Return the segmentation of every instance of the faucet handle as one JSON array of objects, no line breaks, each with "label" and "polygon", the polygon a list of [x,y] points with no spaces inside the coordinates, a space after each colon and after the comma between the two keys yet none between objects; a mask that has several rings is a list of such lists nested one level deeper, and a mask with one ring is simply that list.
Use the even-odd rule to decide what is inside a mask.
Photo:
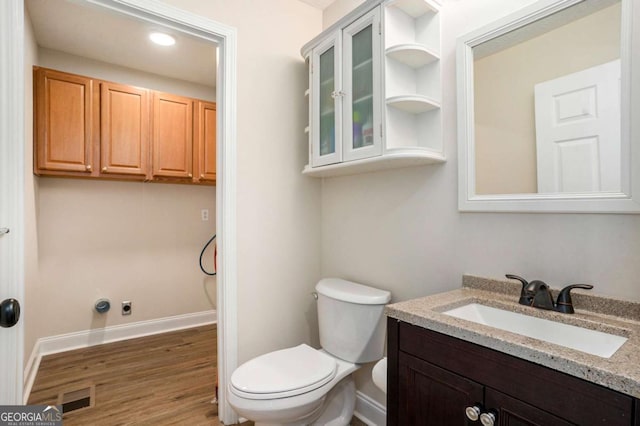
[{"label": "faucet handle", "polygon": [[593,285],[587,284],[573,284],[563,288],[558,295],[555,310],[559,312],[573,314],[574,310],[570,291],[575,288],[584,289],[588,290],[593,289]]},{"label": "faucet handle", "polygon": [[522,288],[519,301],[520,304],[530,306],[532,303],[534,294],[525,289],[530,285],[525,279],[516,275],[510,274],[505,275],[506,278],[520,281],[522,285]]}]

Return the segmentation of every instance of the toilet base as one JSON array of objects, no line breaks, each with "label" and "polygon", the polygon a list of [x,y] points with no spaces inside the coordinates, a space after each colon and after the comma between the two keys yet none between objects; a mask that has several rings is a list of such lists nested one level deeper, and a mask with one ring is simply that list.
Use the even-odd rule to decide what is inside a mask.
[{"label": "toilet base", "polygon": [[325,397],[323,403],[316,412],[312,413],[305,419],[287,423],[264,423],[256,422],[254,426],[348,426],[355,410],[356,394],[355,382],[352,375],[349,374],[331,389]]}]

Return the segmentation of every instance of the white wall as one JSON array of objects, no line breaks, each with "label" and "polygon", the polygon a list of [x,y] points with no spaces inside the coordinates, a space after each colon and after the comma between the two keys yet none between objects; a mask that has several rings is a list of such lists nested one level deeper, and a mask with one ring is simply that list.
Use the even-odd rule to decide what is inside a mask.
[{"label": "white wall", "polygon": [[307,108],[304,95],[307,84],[306,68],[299,52],[302,45],[321,31],[321,12],[296,0],[255,1],[251,0],[162,0],[172,5],[237,28],[238,34],[238,107],[237,112],[238,180],[237,223],[239,350],[240,362],[269,351],[306,342],[317,343],[317,321],[314,301],[310,294],[320,275],[320,181],[302,176],[301,172],[307,157],[307,142],[303,130],[306,125]]},{"label": "white wall", "polygon": [[[322,186],[322,275],[342,277],[391,290],[394,302],[461,287],[461,274],[470,273],[490,277],[503,277],[505,273],[514,273],[532,279],[542,279],[555,288],[578,282],[594,283],[594,292],[640,302],[640,267],[637,260],[640,256],[640,215],[459,213],[457,209],[456,94],[455,42],[457,37],[531,3],[532,0],[460,0],[444,2],[442,14],[443,136],[447,160],[445,164],[325,179]],[[368,382],[367,368],[358,377],[358,388],[383,403],[385,398]]]}]

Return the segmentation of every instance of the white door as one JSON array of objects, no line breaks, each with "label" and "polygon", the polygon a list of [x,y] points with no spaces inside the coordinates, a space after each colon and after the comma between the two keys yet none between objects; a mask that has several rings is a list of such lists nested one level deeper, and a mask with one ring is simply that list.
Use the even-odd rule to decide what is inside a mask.
[{"label": "white door", "polygon": [[[0,99],[0,303],[13,297],[22,303],[23,281],[23,210],[24,164],[24,56],[23,51],[24,35],[22,31],[24,23],[24,6],[22,0],[0,1],[0,85],[2,92]],[[0,357],[0,405],[22,405],[22,379],[23,375],[22,356],[23,350],[22,325],[24,321],[20,320],[17,324],[11,327],[0,327],[0,346],[2,353]],[[0,318],[6,320],[9,316],[10,303],[6,302],[1,306],[5,313]]]},{"label": "white door", "polygon": [[570,192],[575,193],[604,192],[621,192],[620,148],[621,136],[620,59],[535,85],[535,108],[538,186],[538,193]]}]

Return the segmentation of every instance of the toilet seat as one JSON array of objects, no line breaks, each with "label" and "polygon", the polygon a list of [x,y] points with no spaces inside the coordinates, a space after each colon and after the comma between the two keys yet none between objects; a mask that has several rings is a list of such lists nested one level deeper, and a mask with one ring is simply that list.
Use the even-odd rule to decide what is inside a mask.
[{"label": "toilet seat", "polygon": [[337,364],[334,358],[305,344],[269,353],[255,358],[240,366],[232,375],[229,388],[231,392],[241,397],[249,399],[273,399],[284,398],[302,394],[316,389],[331,381],[335,377],[337,370]]}]

